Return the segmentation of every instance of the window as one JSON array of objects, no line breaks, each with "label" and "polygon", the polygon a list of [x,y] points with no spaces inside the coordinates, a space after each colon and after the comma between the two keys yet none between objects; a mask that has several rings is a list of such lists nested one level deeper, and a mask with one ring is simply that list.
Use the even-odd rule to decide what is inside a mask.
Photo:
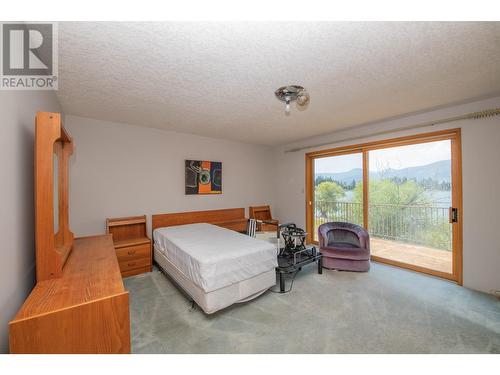
[{"label": "window", "polygon": [[461,283],[461,204],[460,129],[381,141],[306,154],[307,201],[306,208],[307,228],[312,242],[317,242],[317,228],[323,223],[333,221],[345,221],[364,226],[370,233],[372,259],[454,280]]}]

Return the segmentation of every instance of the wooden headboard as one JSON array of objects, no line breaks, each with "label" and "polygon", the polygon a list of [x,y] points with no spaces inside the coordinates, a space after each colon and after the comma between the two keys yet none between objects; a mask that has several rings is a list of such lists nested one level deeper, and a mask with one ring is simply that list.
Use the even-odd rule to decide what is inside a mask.
[{"label": "wooden headboard", "polygon": [[161,214],[152,215],[152,230],[163,227],[196,223],[209,223],[240,232],[246,231],[248,219],[245,216],[245,208],[233,208],[231,209],[227,209],[185,212]]}]

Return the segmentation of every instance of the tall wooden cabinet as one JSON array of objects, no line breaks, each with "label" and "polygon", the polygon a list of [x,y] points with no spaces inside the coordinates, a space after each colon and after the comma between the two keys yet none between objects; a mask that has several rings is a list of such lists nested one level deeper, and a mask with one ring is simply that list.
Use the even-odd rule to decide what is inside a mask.
[{"label": "tall wooden cabinet", "polygon": [[124,287],[111,235],[101,235],[74,239],[69,227],[68,212],[69,201],[68,160],[73,150],[73,141],[62,125],[59,113],[40,112],[36,114],[35,137],[35,215],[36,269],[37,283],[17,314],[9,324],[9,344],[11,353],[130,353],[130,333],[129,296]]}]

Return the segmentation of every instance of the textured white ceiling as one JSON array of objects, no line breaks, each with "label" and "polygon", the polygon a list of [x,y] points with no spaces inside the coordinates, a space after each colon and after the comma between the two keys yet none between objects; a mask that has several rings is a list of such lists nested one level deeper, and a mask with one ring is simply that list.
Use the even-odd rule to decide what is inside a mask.
[{"label": "textured white ceiling", "polygon": [[[273,145],[285,143],[351,126],[435,107],[472,100],[500,93],[500,23],[434,23],[398,22],[320,23],[83,23],[60,23],[59,30],[59,98],[64,111],[69,114],[255,143]],[[312,98],[307,110],[299,111],[293,105],[291,116],[284,116],[284,105],[275,98],[274,89],[287,84],[300,84],[307,88]]]}]

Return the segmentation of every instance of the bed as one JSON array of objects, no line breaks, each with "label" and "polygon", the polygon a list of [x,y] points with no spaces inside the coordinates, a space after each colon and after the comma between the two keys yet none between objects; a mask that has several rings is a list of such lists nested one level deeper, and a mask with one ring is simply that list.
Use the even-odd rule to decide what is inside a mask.
[{"label": "bed", "polygon": [[260,295],[276,283],[275,267],[277,267],[276,246],[268,242],[249,237],[233,229],[244,229],[244,209],[230,209],[226,210],[200,211],[174,214],[153,215],[154,260],[161,269],[200,306],[205,313],[210,314],[236,303],[248,301]]}]

